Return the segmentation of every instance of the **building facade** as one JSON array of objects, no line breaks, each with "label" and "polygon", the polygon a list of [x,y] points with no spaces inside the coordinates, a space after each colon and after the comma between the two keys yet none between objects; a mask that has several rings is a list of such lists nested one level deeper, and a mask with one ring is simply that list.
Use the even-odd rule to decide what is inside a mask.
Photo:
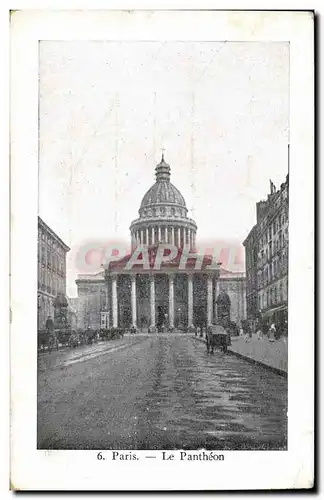
[{"label": "building facade", "polygon": [[252,322],[257,318],[267,318],[281,324],[282,328],[286,328],[288,317],[288,256],[289,236],[288,232],[289,184],[289,175],[277,190],[271,181],[268,199],[256,203],[257,223],[249,234],[244,243],[246,254],[247,286],[247,307],[248,319]]},{"label": "building facade", "polygon": [[[236,274],[223,269],[220,263],[215,263],[211,256],[196,254],[196,240],[197,224],[187,216],[188,210],[182,194],[170,181],[171,169],[163,158],[156,168],[156,182],[144,196],[139,209],[139,217],[130,224],[131,253],[122,259],[111,262],[97,275],[79,275],[76,281],[78,289],[79,320],[82,328],[103,328],[118,327],[127,328],[133,326],[142,331],[167,331],[192,329],[198,326],[206,326],[217,321],[217,299],[220,293],[228,293],[231,305],[231,320],[238,323],[245,318],[245,277],[242,273]],[[156,266],[162,244],[174,247],[174,252],[160,267]]]},{"label": "building facade", "polygon": [[70,298],[72,297],[67,297],[68,305],[68,322],[71,327],[71,329],[75,329],[74,330],[78,328],[78,298],[76,297]]},{"label": "building facade", "polygon": [[258,267],[258,228],[255,224],[243,244],[245,248],[245,258],[246,280],[246,304],[247,318],[252,325],[257,319],[259,315],[258,286],[258,275],[257,271]]},{"label": "building facade", "polygon": [[66,294],[66,254],[70,249],[48,225],[38,216],[38,330],[45,329],[46,321],[49,315],[54,320],[54,301],[58,294]]}]

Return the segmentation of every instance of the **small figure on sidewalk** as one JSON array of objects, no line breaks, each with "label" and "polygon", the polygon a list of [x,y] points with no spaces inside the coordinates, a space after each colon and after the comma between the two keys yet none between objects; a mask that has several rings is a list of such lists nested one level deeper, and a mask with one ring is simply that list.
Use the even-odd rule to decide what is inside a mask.
[{"label": "small figure on sidewalk", "polygon": [[269,330],[269,341],[274,342],[276,339],[276,327],[274,323],[272,323]]},{"label": "small figure on sidewalk", "polygon": [[244,338],[245,342],[249,342],[250,341],[252,336],[250,332],[246,332]]},{"label": "small figure on sidewalk", "polygon": [[261,337],[263,337],[261,328],[259,327],[257,330],[257,339],[259,340],[263,338]]},{"label": "small figure on sidewalk", "polygon": [[242,325],[239,330],[239,334],[240,336],[244,336],[244,331],[242,327]]}]

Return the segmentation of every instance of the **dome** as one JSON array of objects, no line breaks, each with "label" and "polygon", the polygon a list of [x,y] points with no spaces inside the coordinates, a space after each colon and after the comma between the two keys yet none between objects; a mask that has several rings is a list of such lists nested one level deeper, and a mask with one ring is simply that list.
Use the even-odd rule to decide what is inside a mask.
[{"label": "dome", "polygon": [[163,153],[161,161],[155,168],[156,178],[155,184],[147,191],[142,200],[139,210],[139,218],[132,221],[130,226],[131,238],[131,246],[133,251],[140,244],[144,244],[149,246],[153,246],[159,243],[169,243],[180,248],[195,248],[197,226],[194,220],[187,216],[188,211],[184,198],[180,192],[170,181],[170,165],[166,164]]},{"label": "dome", "polygon": [[140,209],[156,204],[164,203],[169,204],[174,204],[179,205],[186,208],[186,204],[184,198],[180,192],[171,182],[167,181],[163,181],[161,182],[156,182],[147,192],[144,196],[142,201]]},{"label": "dome", "polygon": [[165,205],[181,207],[182,216],[186,216],[187,210],[185,200],[180,192],[170,181],[170,166],[165,162],[163,154],[161,161],[156,168],[156,183],[147,191],[142,200],[139,212],[140,215],[149,216],[154,216],[154,205]]}]

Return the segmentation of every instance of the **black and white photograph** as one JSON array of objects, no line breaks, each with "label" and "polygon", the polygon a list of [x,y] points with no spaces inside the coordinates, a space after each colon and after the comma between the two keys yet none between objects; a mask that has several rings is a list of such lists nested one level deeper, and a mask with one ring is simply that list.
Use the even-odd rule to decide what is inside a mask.
[{"label": "black and white photograph", "polygon": [[39,46],[39,140],[38,329],[38,447],[45,449],[287,449],[288,251],[289,239],[289,43],[214,42],[41,42]]},{"label": "black and white photograph", "polygon": [[[37,331],[32,331],[35,366],[35,446],[38,453],[93,452],[96,462],[142,462],[213,462],[219,471],[229,452],[278,452],[287,457],[294,420],[288,387],[288,369],[296,340],[296,306],[291,313],[294,255],[289,229],[295,216],[289,200],[296,201],[291,182],[295,174],[292,111],[292,46],[288,37],[223,38],[170,36],[166,30],[166,12],[114,12],[126,32],[138,16],[151,28],[147,36],[129,34],[104,38],[38,36],[37,48],[37,190],[33,231],[38,235],[34,245],[37,281],[33,312]],[[156,27],[159,36],[151,37]]]}]

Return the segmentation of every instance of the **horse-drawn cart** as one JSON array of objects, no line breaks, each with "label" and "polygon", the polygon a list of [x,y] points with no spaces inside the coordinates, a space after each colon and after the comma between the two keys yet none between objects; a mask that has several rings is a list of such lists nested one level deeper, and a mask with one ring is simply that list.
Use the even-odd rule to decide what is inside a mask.
[{"label": "horse-drawn cart", "polygon": [[225,328],[220,325],[212,325],[208,327],[206,337],[206,341],[207,353],[213,354],[215,348],[226,352],[229,345],[231,345],[231,340],[230,335],[225,329]]}]

